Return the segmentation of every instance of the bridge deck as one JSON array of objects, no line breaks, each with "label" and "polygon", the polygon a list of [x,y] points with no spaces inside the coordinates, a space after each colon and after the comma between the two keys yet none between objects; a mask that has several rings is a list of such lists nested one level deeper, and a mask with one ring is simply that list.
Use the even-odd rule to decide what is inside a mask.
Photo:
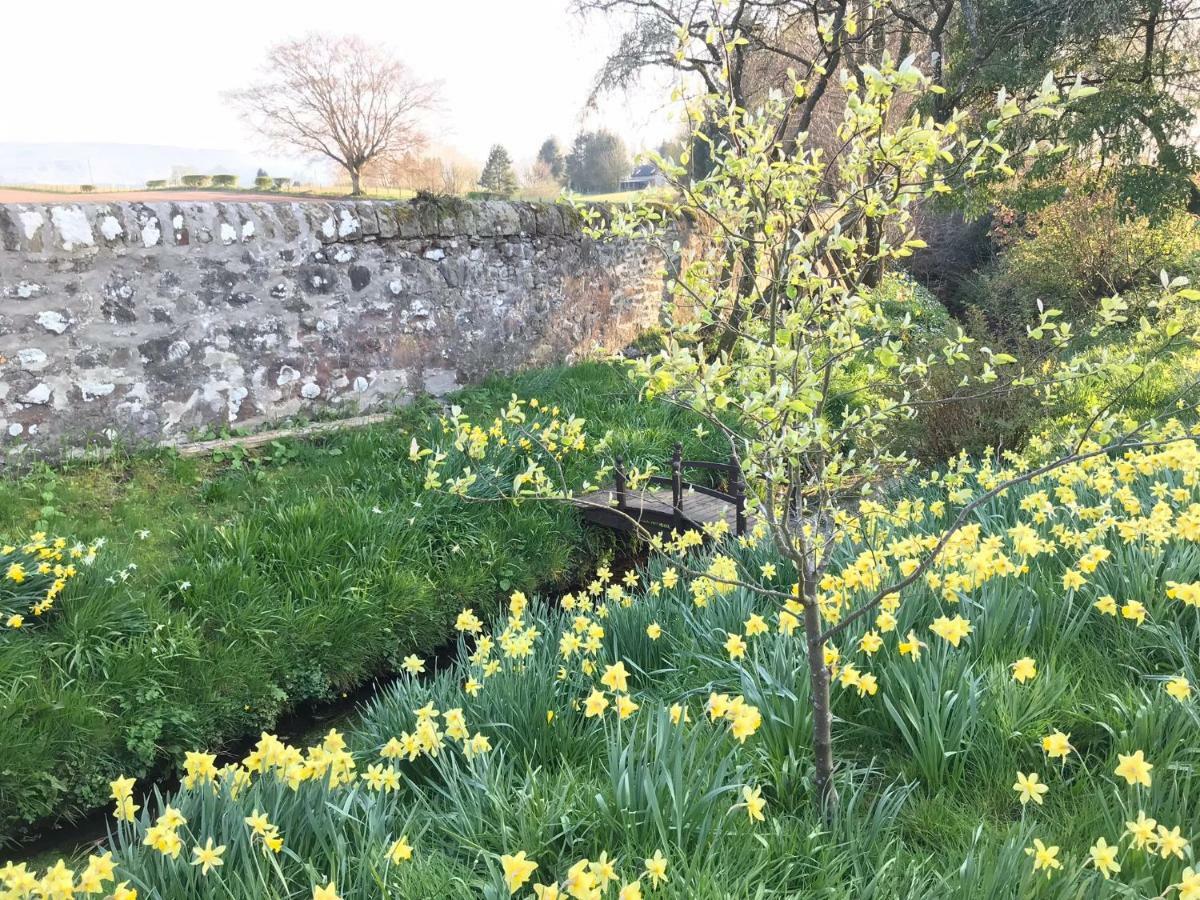
[{"label": "bridge deck", "polygon": [[[681,505],[682,522],[676,523],[672,505],[672,491],[664,489],[654,489],[625,492],[625,507],[618,510],[615,489],[601,489],[575,498],[573,502],[586,520],[601,526],[624,531],[636,531],[633,521],[649,531],[668,531],[673,528],[698,529],[707,524],[723,520],[727,523],[730,534],[736,534],[736,507],[734,502],[685,488]],[[753,520],[747,523],[749,529],[753,527]]]}]

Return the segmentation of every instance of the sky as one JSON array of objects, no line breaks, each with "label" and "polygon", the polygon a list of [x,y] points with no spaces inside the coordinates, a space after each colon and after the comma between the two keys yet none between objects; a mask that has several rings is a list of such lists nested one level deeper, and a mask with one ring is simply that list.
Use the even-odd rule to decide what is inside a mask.
[{"label": "sky", "polygon": [[359,35],[386,44],[420,77],[442,82],[442,101],[428,128],[432,141],[482,161],[492,143],[503,143],[517,162],[532,160],[542,140],[553,133],[566,146],[581,127],[611,127],[636,151],[654,145],[673,130],[663,102],[670,85],[662,77],[629,95],[610,96],[597,112],[584,111],[595,74],[618,36],[617,24],[599,18],[583,20],[567,11],[567,0],[370,0],[341,3],[317,0],[211,0],[189,5],[144,0],[98,3],[91,0],[8,0],[4,14],[5,67],[10,79],[0,106],[0,142],[104,142],[261,151],[268,148],[239,119],[221,93],[251,82],[269,44],[313,30]]}]

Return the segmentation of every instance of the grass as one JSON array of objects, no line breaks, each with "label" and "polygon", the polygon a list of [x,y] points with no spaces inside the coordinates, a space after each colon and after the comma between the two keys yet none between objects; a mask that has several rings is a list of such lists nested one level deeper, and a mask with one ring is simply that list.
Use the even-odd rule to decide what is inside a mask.
[{"label": "grass", "polygon": [[[527,898],[534,883],[561,885],[579,859],[611,861],[617,877],[603,897],[640,877],[644,896],[677,900],[815,897],[1063,898],[1171,896],[1195,858],[1189,844],[1177,856],[1134,847],[1124,831],[1141,810],[1189,839],[1200,816],[1197,698],[1173,699],[1163,690],[1165,678],[1183,674],[1196,682],[1200,634],[1196,608],[1167,596],[1168,583],[1200,577],[1200,547],[1192,530],[1200,505],[1193,455],[1151,457],[1119,478],[1129,491],[1107,525],[1074,550],[1061,538],[1089,522],[1061,499],[1043,522],[1022,510],[1021,499],[1071,484],[1079,510],[1099,508],[1112,493],[1098,477],[1118,464],[1062,474],[1062,482],[1019,489],[979,510],[979,536],[952,553],[941,573],[961,571],[988,545],[1013,554],[1008,528],[1022,520],[1056,543],[1028,560],[1028,572],[991,575],[973,588],[949,594],[924,583],[906,594],[884,648],[872,655],[855,649],[866,625],[840,639],[842,660],[879,677],[877,695],[835,687],[838,799],[828,820],[816,812],[812,792],[804,642],[777,629],[751,638],[745,658],[730,659],[723,642],[756,612],[773,624],[779,609],[759,594],[733,588],[697,608],[686,577],[672,584],[665,570],[686,564],[703,569],[711,556],[654,557],[622,599],[520,604],[486,617],[494,649],[480,652],[482,636],[462,632],[457,658],[431,675],[402,678],[372,702],[348,742],[361,778],[331,788],[329,766],[350,764],[335,735],[308,755],[313,771],[292,788],[285,781],[286,753],[235,791],[231,772],[167,796],[136,797],[146,808],[135,821],[116,824],[109,842],[119,877],[153,898],[311,898],[315,889],[333,882],[341,898],[508,897],[503,859],[523,851],[538,867],[517,894]],[[915,488],[924,504],[881,517],[885,542],[928,532],[946,517],[928,505],[946,494]],[[179,861],[144,846],[143,839],[166,801],[184,814]],[[755,707],[762,720],[743,743],[733,735],[729,717],[709,716],[714,691]],[[629,673],[628,694],[640,707],[626,719],[613,714],[617,693],[597,681],[608,665],[620,660]],[[1151,787],[1134,787],[1114,773],[1120,756],[1140,749],[1155,764]],[[1063,590],[1062,573],[1076,565],[1088,542],[1111,552],[1079,589]],[[1106,615],[1092,605],[1105,592],[1146,603],[1146,624]],[[974,630],[957,649],[928,631],[934,617],[959,614],[969,617]],[[1119,847],[1120,874],[1108,882],[1088,862],[1088,850],[1101,835]],[[767,545],[711,548],[735,560],[746,574],[777,558]],[[1051,787],[1042,804],[1022,805],[1011,786],[1017,773],[1034,771]],[[209,836],[226,848],[222,868],[205,876],[185,861]],[[285,841],[278,856],[265,851],[243,817],[264,811]],[[1046,879],[1024,851],[1037,838],[1058,849],[1062,868]],[[585,633],[597,626],[604,631],[592,654],[559,652],[562,635]],[[1164,488],[1170,533],[1161,541],[1142,530]],[[399,791],[373,790],[367,766],[383,764],[402,773]],[[1045,756],[1040,739],[1057,728],[1070,735],[1071,751],[1062,761]],[[896,642],[911,630],[930,644],[918,660],[896,652]],[[1010,663],[1024,655],[1036,658],[1038,674],[1024,685],[1011,678]],[[653,887],[644,862],[658,851],[668,860],[667,883]],[[418,735],[411,758],[380,756],[393,738]],[[581,702],[597,689],[611,702],[604,714],[589,718]],[[762,791],[763,821],[748,817],[744,789]],[[414,851],[411,860],[390,860],[388,851],[402,835]],[[464,749],[478,732],[493,749],[470,755]],[[833,570],[842,572],[859,554],[846,545]],[[527,656],[511,641],[537,630]],[[455,709],[468,726],[459,737],[449,733]],[[783,568],[767,582],[784,589],[791,579]],[[470,678],[482,682],[478,694],[463,690]],[[898,558],[882,564],[894,576]]]},{"label": "grass", "polygon": [[[83,572],[46,618],[0,633],[0,743],[6,750],[0,773],[0,838],[15,839],[27,828],[69,821],[105,802],[108,780],[120,771],[139,777],[161,774],[195,746],[219,748],[271,727],[282,715],[337,696],[394,667],[408,653],[428,654],[446,640],[456,610],[468,604],[484,609],[508,591],[569,584],[602,547],[582,531],[573,513],[552,505],[462,505],[447,496],[426,493],[407,453],[413,434],[424,438],[436,419],[436,405],[423,404],[402,411],[385,424],[274,448],[259,456],[187,460],[167,452],[131,455],[54,470],[44,467],[0,483],[0,542],[20,543],[37,530],[86,542],[107,539],[97,564]],[[499,407],[513,392],[536,395],[591,418],[594,435],[614,427],[618,440],[636,450],[665,452],[683,426],[669,408],[640,405],[623,376],[606,366],[587,365],[491,381],[454,399],[476,413]]]}]

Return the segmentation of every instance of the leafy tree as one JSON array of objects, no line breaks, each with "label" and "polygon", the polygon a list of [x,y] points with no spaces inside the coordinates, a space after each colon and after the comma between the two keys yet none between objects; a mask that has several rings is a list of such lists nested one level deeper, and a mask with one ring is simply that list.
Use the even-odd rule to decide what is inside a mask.
[{"label": "leafy tree", "polygon": [[506,149],[502,145],[496,144],[491,149],[478,182],[483,189],[499,196],[507,198],[517,190],[517,179],[512,167],[511,159]]},{"label": "leafy tree", "polygon": [[[573,0],[579,13],[616,16],[625,30],[597,77],[594,92],[628,88],[649,68],[666,68],[689,74],[710,93],[718,83],[740,105],[749,108],[762,101],[789,69],[799,73],[803,94],[790,101],[778,124],[781,133],[833,148],[844,96],[839,80],[886,49],[896,57],[930,59],[930,82],[942,92],[927,94],[920,102],[942,123],[958,108],[986,115],[1000,87],[1025,102],[1038,93],[1047,71],[1055,71],[1059,88],[1081,81],[1097,91],[1065,116],[1024,124],[1012,140],[1044,138],[1065,142],[1074,153],[1043,157],[1033,174],[1053,174],[1065,159],[1083,160],[1098,173],[1114,174],[1119,190],[1145,213],[1183,204],[1200,213],[1200,190],[1192,183],[1200,168],[1190,130],[1200,83],[1196,0],[1061,0],[897,0],[868,4],[852,0],[728,0],[660,0]],[[722,138],[708,122],[704,129],[709,140]],[[702,176],[707,169],[698,160],[692,164]]]},{"label": "leafy tree", "polygon": [[[698,605],[737,587],[780,602],[780,627],[800,631],[809,684],[814,794],[828,813],[835,795],[831,674],[837,662],[836,643],[847,628],[869,617],[898,614],[908,591],[932,568],[944,549],[1004,491],[1056,470],[1133,449],[1168,445],[1200,434],[1129,421],[1126,406],[1147,360],[1169,360],[1200,345],[1200,329],[1183,317],[1200,294],[1164,277],[1164,294],[1133,330],[1127,328],[1124,300],[1105,299],[1083,349],[1055,310],[1044,310],[1028,336],[1037,353],[1028,363],[974,344],[962,331],[920,337],[910,316],[886,316],[864,288],[865,276],[883,259],[902,259],[922,244],[913,237],[913,210],[923,199],[978,181],[1004,176],[1023,160],[1002,143],[1028,116],[1061,116],[1065,97],[1052,81],[1022,105],[1004,96],[989,121],[976,127],[963,111],[945,117],[893,114],[927,101],[932,82],[907,61],[898,65],[885,57],[842,85],[848,98],[838,130],[843,149],[832,155],[810,145],[793,147],[782,127],[795,97],[805,96],[814,82],[790,83],[755,112],[735,103],[728,88],[707,97],[694,120],[714,123],[730,139],[714,147],[713,173],[689,186],[670,216],[652,204],[611,213],[585,210],[599,238],[648,240],[659,249],[668,267],[671,319],[660,351],[627,364],[647,395],[689,410],[725,439],[744,474],[754,517],[789,568],[780,578],[790,591],[724,554],[699,569],[690,566],[685,539],[654,542],[688,572]],[[924,538],[906,547],[904,559],[880,561],[884,537],[869,524],[888,512],[882,488],[915,465],[893,440],[893,432],[924,406],[1027,391],[1031,401],[1051,404],[1080,378],[1097,387],[1086,421],[1063,422],[1024,456],[996,461],[978,492],[954,491]],[[469,455],[426,454],[427,484],[465,497],[563,499],[591,489],[566,478],[556,452],[562,429],[578,428],[566,410],[553,430],[539,408],[515,403],[502,419],[508,431],[494,458],[471,437],[483,431],[456,411],[450,422],[458,448],[472,445]],[[663,220],[702,222],[708,240],[687,263],[678,262],[677,235]],[[1200,377],[1192,376],[1182,390],[1162,402],[1161,414],[1198,408]],[[953,371],[958,388],[954,396],[926,396],[914,390],[934,373]],[[933,633],[955,645],[971,628],[962,614],[936,622]],[[859,560],[879,577],[850,583],[831,568],[836,560]],[[839,677],[873,691],[873,675],[842,667]],[[687,168],[659,160],[664,172],[683,187]],[[652,469],[629,471],[630,491],[644,487]],[[897,651],[919,653],[923,643],[911,631]],[[1125,329],[1104,353],[1093,353],[1095,344],[1117,329]],[[708,340],[706,327],[720,322],[730,340]],[[1079,101],[1089,92],[1077,87],[1065,99]],[[1038,143],[1025,152],[1037,156],[1049,148]],[[731,658],[740,647],[731,635]]]},{"label": "leafy tree", "polygon": [[536,162],[544,167],[549,176],[561,184],[566,180],[566,167],[565,160],[556,138],[552,136],[546,139],[539,149]]},{"label": "leafy tree", "polygon": [[582,133],[576,137],[572,149],[565,162],[568,183],[572,190],[584,193],[599,193],[616,190],[621,179],[628,174],[630,167],[629,154],[620,138],[608,131],[601,130]]}]

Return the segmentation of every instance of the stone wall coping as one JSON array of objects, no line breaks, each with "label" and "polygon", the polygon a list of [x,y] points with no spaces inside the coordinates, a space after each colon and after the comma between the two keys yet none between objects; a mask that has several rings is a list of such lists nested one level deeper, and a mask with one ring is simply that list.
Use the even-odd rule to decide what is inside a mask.
[{"label": "stone wall coping", "polygon": [[40,255],[69,255],[118,254],[168,247],[249,244],[289,247],[389,240],[491,239],[513,237],[562,236],[579,234],[579,214],[566,203],[454,199],[427,201],[329,200],[299,199],[292,201],[260,201],[232,202],[210,201],[26,203],[0,204],[0,252]]}]

